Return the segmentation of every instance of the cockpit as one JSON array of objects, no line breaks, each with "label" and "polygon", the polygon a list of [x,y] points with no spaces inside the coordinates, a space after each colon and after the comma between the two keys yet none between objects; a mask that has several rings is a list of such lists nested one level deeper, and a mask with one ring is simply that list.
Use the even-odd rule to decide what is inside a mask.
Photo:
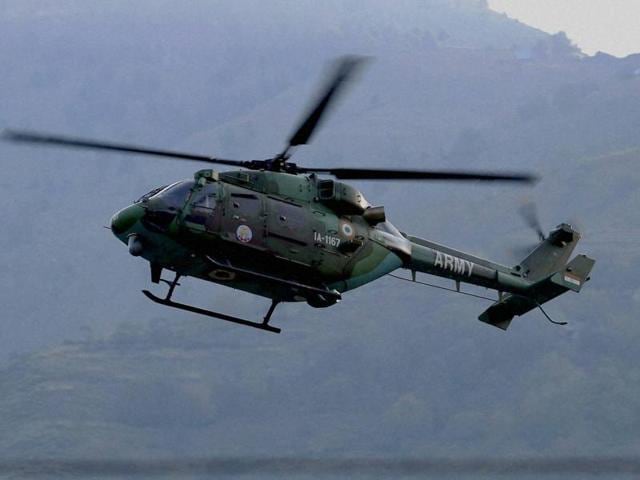
[{"label": "cockpit", "polygon": [[183,208],[188,199],[195,184],[195,180],[184,180],[172,184],[168,186],[160,187],[152,190],[138,199],[135,203],[140,204],[145,208],[146,212],[142,220],[146,228],[153,231],[164,232],[174,220],[179,210]]}]

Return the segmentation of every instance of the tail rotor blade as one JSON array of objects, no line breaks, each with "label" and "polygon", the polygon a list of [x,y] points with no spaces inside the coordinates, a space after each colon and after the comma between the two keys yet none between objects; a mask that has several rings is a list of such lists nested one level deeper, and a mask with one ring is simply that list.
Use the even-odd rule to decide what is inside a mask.
[{"label": "tail rotor blade", "polygon": [[532,201],[528,201],[519,208],[520,214],[524,220],[528,227],[535,231],[540,241],[544,241],[546,238],[544,231],[539,220],[536,204]]}]

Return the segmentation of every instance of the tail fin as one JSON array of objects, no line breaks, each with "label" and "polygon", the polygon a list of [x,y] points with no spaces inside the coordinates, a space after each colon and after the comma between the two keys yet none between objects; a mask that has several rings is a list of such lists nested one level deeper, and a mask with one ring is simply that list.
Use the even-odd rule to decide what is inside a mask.
[{"label": "tail fin", "polygon": [[546,277],[566,264],[577,243],[580,238],[579,232],[575,231],[570,225],[563,223],[550,233],[516,268],[522,272],[523,276],[534,282]]},{"label": "tail fin", "polygon": [[506,330],[510,324],[514,316],[519,316],[570,290],[579,292],[582,286],[589,278],[589,274],[595,261],[583,255],[579,255],[566,264],[581,235],[566,224],[561,224],[557,229],[520,263],[519,268],[528,279],[534,282],[525,294],[520,295],[512,294],[507,294],[499,301],[495,303],[480,315],[479,319],[484,322]]}]

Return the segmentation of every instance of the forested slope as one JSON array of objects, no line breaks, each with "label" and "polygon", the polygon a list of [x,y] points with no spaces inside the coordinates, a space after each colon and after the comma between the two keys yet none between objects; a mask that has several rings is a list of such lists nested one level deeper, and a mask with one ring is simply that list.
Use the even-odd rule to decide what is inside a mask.
[{"label": "forested slope", "polygon": [[[390,220],[403,230],[507,263],[516,261],[513,250],[536,239],[516,213],[525,197],[536,201],[545,227],[572,220],[585,232],[578,250],[597,259],[592,280],[579,295],[568,294],[548,305],[553,318],[570,322],[566,328],[552,326],[536,311],[514,322],[506,334],[475,320],[487,303],[385,279],[346,295],[342,303],[325,311],[284,304],[273,318],[284,334],[270,335],[162,309],[139,295],[149,283],[147,265],[132,257],[104,228],[112,213],[155,186],[192,175],[198,164],[0,145],[3,233],[0,237],[3,366],[0,372],[0,450],[9,456],[115,457],[173,455],[440,455],[635,454],[640,446],[640,387],[638,310],[640,306],[639,188],[640,58],[585,57],[562,35],[550,36],[492,12],[480,1],[404,1],[323,2],[321,10],[311,2],[223,2],[180,4],[172,2],[112,2],[98,7],[82,1],[0,3],[0,127],[24,127],[210,153],[224,157],[261,158],[277,152],[317,86],[326,61],[345,52],[376,56],[311,145],[295,157],[299,164],[533,170],[543,177],[535,188],[361,182],[359,186],[372,204],[385,204]],[[179,295],[183,300],[255,318],[267,307],[263,300],[186,279]]]}]

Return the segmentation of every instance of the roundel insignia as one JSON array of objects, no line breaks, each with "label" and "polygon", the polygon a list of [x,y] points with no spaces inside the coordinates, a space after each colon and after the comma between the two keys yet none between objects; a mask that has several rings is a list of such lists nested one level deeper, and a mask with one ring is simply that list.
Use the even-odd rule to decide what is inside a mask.
[{"label": "roundel insignia", "polygon": [[352,225],[346,221],[342,221],[340,226],[340,230],[342,234],[343,235],[347,238],[350,239],[352,238],[354,234],[354,230]]},{"label": "roundel insignia", "polygon": [[247,243],[251,241],[253,236],[253,232],[249,226],[242,224],[244,225],[239,225],[236,230],[236,237],[240,242]]}]

